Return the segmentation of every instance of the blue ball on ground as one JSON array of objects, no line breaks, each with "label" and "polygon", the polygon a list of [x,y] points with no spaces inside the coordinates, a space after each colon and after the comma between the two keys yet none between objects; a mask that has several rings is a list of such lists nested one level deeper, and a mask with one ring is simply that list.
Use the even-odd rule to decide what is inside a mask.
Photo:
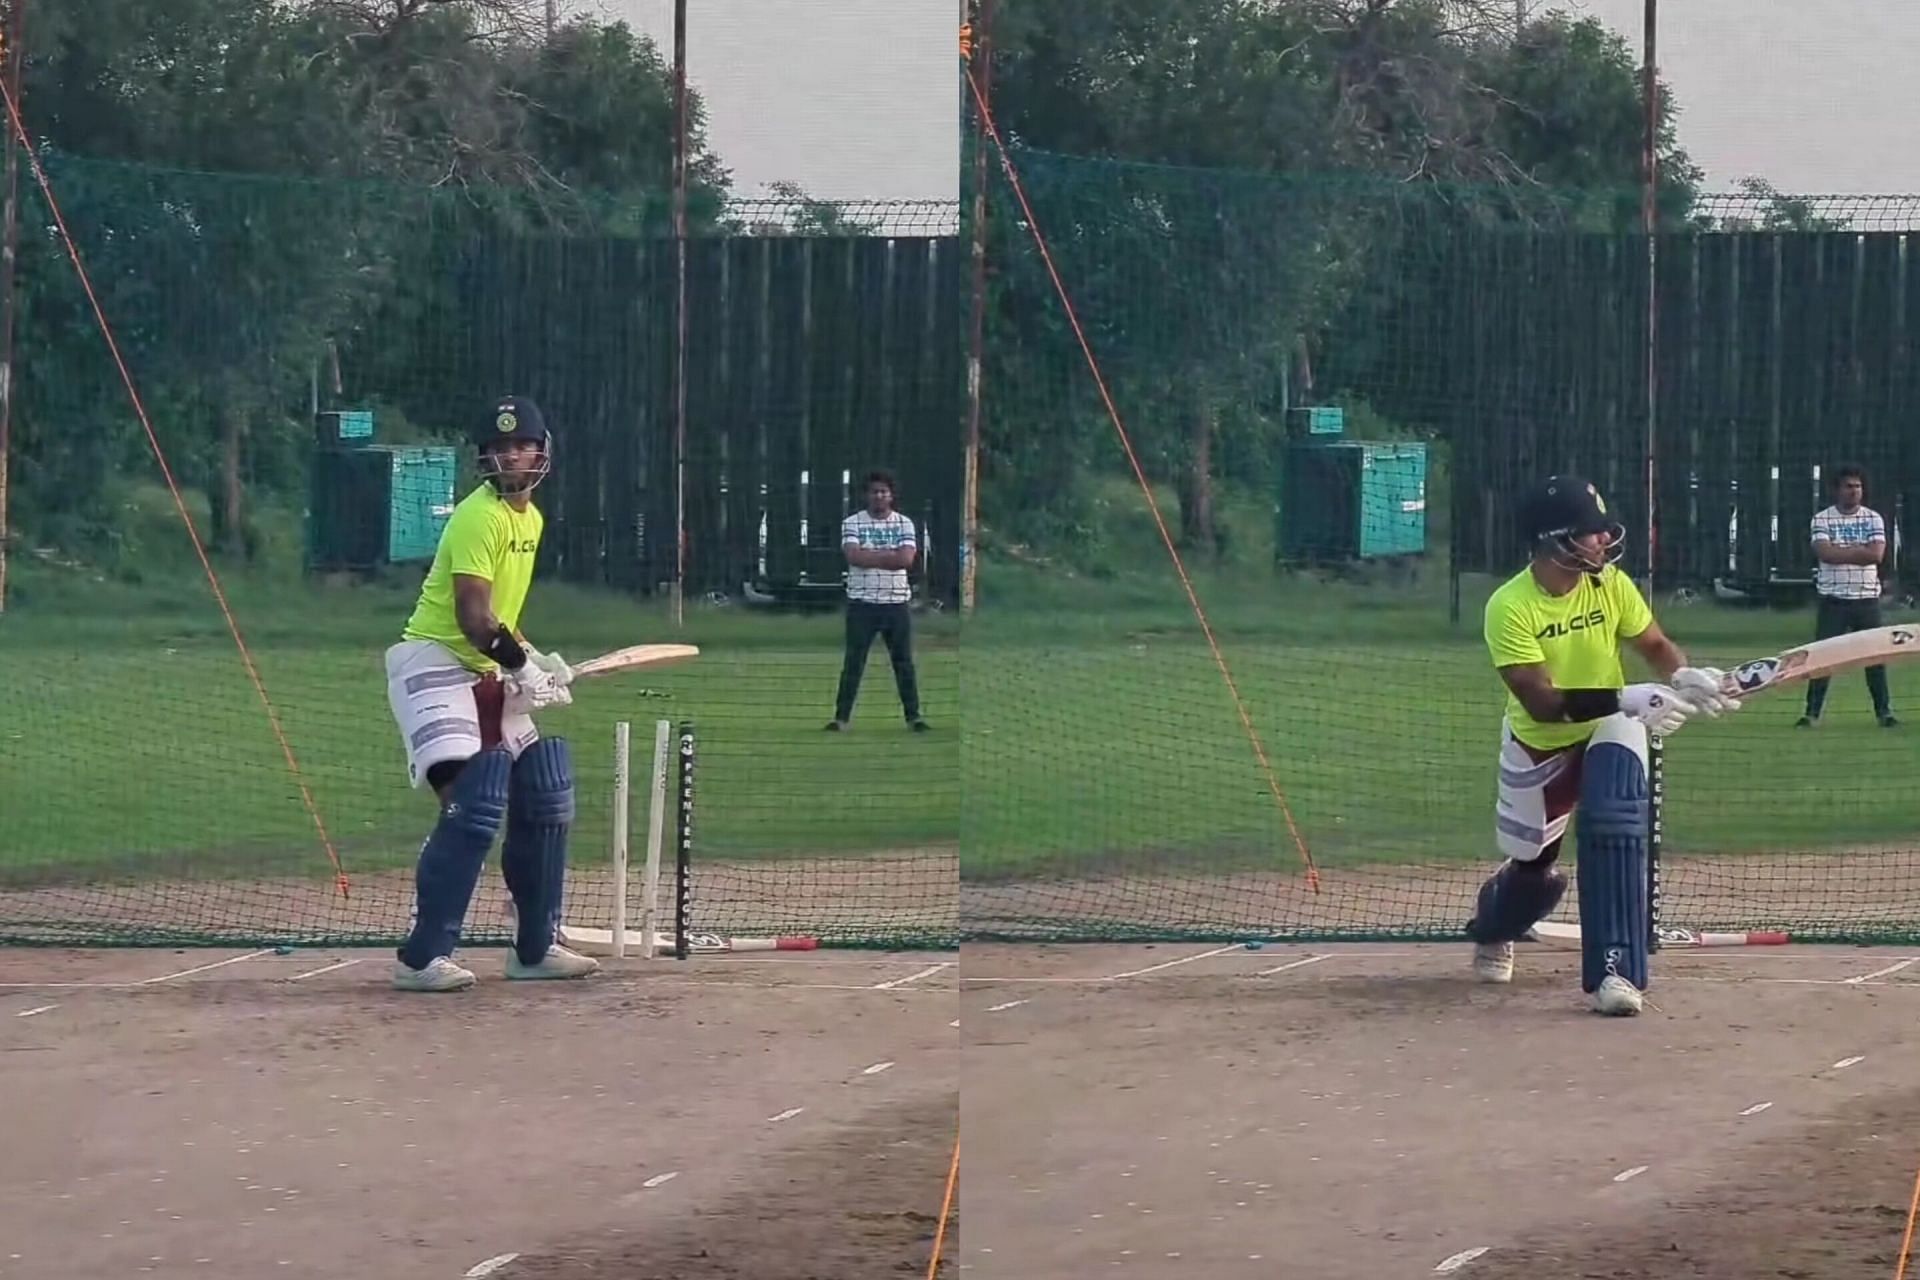
[{"label": "blue ball on ground", "polygon": [[1261,950],[1264,946],[1264,941],[1256,939],[1246,940],[1244,944],[1245,949],[1252,951],[1256,951]]},{"label": "blue ball on ground", "polygon": [[275,947],[274,954],[281,956],[291,955],[294,950],[293,946],[286,944],[282,944]]}]

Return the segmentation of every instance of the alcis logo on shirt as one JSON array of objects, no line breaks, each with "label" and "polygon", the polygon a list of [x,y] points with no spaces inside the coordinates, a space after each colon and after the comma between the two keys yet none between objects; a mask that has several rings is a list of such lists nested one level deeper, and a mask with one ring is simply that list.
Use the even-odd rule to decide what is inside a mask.
[{"label": "alcis logo on shirt", "polygon": [[1551,622],[1537,632],[1535,638],[1541,640],[1561,638],[1574,633],[1602,626],[1607,620],[1603,609],[1594,609],[1583,615],[1577,615],[1565,621]]}]

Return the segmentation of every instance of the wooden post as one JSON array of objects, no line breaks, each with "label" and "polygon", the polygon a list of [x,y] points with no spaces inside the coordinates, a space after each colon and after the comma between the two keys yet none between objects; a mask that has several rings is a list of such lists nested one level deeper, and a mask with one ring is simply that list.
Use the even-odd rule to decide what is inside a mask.
[{"label": "wooden post", "polygon": [[1643,87],[1645,122],[1643,151],[1642,228],[1646,238],[1646,327],[1644,352],[1646,393],[1645,448],[1645,529],[1647,566],[1644,592],[1650,601],[1654,593],[1657,547],[1656,449],[1658,320],[1657,265],[1657,150],[1659,111],[1656,49],[1658,0],[1645,0]]},{"label": "wooden post", "polygon": [[[973,162],[973,231],[971,249],[971,306],[967,379],[967,414],[963,490],[963,530],[961,546],[961,606],[963,617],[975,610],[978,539],[979,458],[982,406],[986,275],[988,152],[990,144],[986,123],[975,108],[977,123]],[[981,0],[972,34],[972,71],[983,99],[989,100],[991,31],[994,0]],[[971,98],[963,86],[963,104]]]},{"label": "wooden post", "polygon": [[[18,236],[18,141],[10,113],[4,123],[5,145],[4,231],[0,243],[0,615],[6,610],[10,535],[10,442],[15,383],[14,374],[15,279]],[[24,46],[23,41],[25,0],[10,0],[4,40],[4,62],[0,67],[14,112],[20,111]]]},{"label": "wooden post", "polygon": [[673,173],[673,229],[676,245],[676,314],[673,446],[675,534],[674,572],[671,595],[672,620],[676,626],[684,626],[684,604],[687,561],[685,506],[688,306],[687,291],[687,169],[686,0],[675,0],[673,26],[673,83],[674,105]]}]

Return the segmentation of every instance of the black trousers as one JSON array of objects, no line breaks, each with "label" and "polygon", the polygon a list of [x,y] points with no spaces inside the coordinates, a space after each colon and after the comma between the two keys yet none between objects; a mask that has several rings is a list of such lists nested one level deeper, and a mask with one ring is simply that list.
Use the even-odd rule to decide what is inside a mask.
[{"label": "black trousers", "polygon": [[837,692],[835,718],[843,723],[850,720],[873,641],[878,636],[884,643],[889,655],[904,716],[909,721],[918,720],[920,713],[917,679],[911,649],[911,616],[908,604],[881,604],[849,599],[846,616],[845,655]]},{"label": "black trousers", "polygon": [[[1844,599],[1821,595],[1818,600],[1815,639],[1825,639],[1882,626],[1880,599]],[[1876,665],[1866,668],[1865,677],[1876,717],[1890,716],[1890,696],[1885,666]],[[1821,716],[1831,678],[1823,677],[1809,681],[1805,714],[1810,720]]]}]

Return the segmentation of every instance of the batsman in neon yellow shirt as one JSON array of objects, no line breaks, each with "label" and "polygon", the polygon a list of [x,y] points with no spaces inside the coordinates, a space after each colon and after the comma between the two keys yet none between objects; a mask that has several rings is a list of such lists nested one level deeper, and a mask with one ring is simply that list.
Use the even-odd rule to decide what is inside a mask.
[{"label": "batsman in neon yellow shirt", "polygon": [[[1512,979],[1514,944],[1555,908],[1567,887],[1567,875],[1555,865],[1575,810],[1581,814],[1578,866],[1584,987],[1598,1013],[1637,1014],[1646,982],[1649,921],[1646,876],[1648,735],[1671,735],[1693,715],[1719,716],[1740,705],[1720,692],[1721,671],[1694,667],[1658,625],[1643,594],[1617,563],[1624,549],[1624,527],[1611,517],[1597,488],[1577,475],[1550,477],[1522,499],[1518,523],[1531,552],[1528,564],[1494,591],[1484,610],[1484,635],[1490,658],[1506,687],[1495,818],[1496,845],[1506,860],[1483,884],[1467,931],[1474,943],[1474,970],[1482,981],[1505,983]],[[1627,684],[1619,649],[1631,645],[1657,676],[1657,682]]]},{"label": "batsman in neon yellow shirt", "polygon": [[532,493],[552,467],[553,438],[537,405],[523,396],[499,398],[475,433],[482,483],[457,505],[442,535],[415,609],[386,657],[389,702],[401,735],[412,786],[430,785],[441,805],[438,821],[419,853],[414,924],[399,952],[392,983],[409,991],[453,991],[472,986],[476,976],[452,959],[486,855],[504,827],[500,866],[515,908],[516,940],[505,969],[509,979],[579,978],[598,970],[597,962],[561,946],[558,926],[575,798],[567,740],[539,734],[532,713],[570,702],[571,671],[559,656],[530,646],[520,625],[545,524]]}]

